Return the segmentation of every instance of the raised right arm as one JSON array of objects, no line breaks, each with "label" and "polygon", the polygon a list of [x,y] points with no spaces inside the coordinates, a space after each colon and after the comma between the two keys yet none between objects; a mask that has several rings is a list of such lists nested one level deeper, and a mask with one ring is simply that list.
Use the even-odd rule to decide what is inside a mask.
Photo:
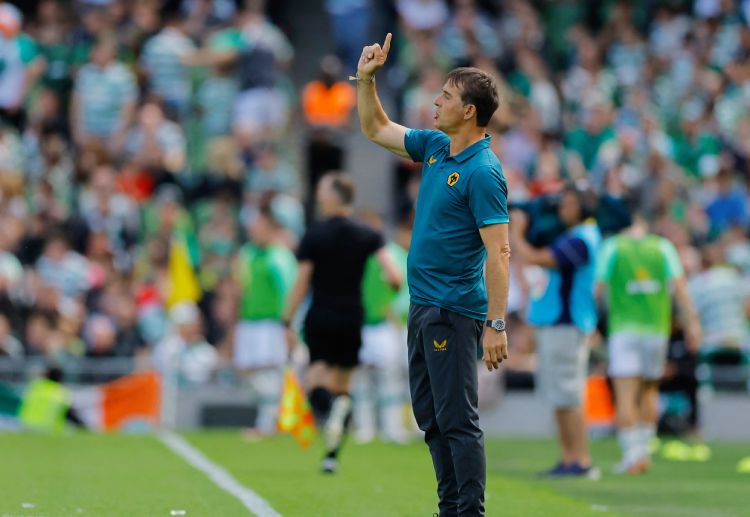
[{"label": "raised right arm", "polygon": [[359,118],[362,130],[365,136],[373,142],[402,157],[409,158],[404,142],[407,128],[391,121],[386,114],[378,97],[375,84],[374,75],[384,64],[390,49],[392,35],[388,32],[382,48],[378,43],[364,48],[358,64],[357,75],[357,101]]}]

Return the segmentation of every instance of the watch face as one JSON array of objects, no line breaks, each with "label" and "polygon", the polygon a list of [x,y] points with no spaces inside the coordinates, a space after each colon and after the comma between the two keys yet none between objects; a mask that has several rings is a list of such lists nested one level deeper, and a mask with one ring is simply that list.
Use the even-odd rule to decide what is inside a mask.
[{"label": "watch face", "polygon": [[500,331],[504,330],[505,329],[505,325],[504,321],[500,320],[493,320],[492,322],[492,326],[495,330]]}]

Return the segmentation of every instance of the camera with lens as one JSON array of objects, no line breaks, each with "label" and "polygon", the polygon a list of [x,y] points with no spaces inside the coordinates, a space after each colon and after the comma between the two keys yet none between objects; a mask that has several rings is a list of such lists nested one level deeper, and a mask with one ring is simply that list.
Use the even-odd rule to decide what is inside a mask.
[{"label": "camera with lens", "polygon": [[[540,248],[552,245],[559,236],[568,230],[559,218],[559,207],[562,193],[537,197],[527,201],[512,204],[511,209],[521,209],[528,215],[529,223],[525,237],[532,246]],[[603,236],[613,235],[631,224],[631,211],[629,202],[626,198],[613,196],[607,194],[597,197],[590,191],[575,190],[579,195],[583,212],[583,219],[594,217]]]}]

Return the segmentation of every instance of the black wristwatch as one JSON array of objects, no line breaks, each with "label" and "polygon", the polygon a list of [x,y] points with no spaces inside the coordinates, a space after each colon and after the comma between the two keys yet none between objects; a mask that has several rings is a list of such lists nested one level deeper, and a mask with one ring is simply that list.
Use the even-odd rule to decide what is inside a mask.
[{"label": "black wristwatch", "polygon": [[485,326],[493,329],[499,332],[505,331],[506,327],[506,322],[502,319],[495,319],[493,320],[486,320]]}]

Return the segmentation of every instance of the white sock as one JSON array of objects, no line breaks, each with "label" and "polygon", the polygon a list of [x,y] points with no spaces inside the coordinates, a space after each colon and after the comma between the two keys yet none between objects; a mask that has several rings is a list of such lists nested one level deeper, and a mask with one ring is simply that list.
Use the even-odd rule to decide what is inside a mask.
[{"label": "white sock", "polygon": [[656,425],[648,423],[643,423],[638,426],[639,438],[639,444],[641,448],[642,452],[641,456],[645,458],[650,458],[650,445],[652,440],[656,435]]},{"label": "white sock", "polygon": [[623,462],[628,465],[632,464],[639,460],[641,455],[640,444],[640,429],[636,426],[625,428],[618,430],[618,439],[622,453]]},{"label": "white sock", "polygon": [[348,421],[351,415],[352,403],[352,398],[348,395],[338,395],[333,401],[330,414],[325,428],[326,444],[330,453],[335,453],[341,445],[344,436],[347,430]]}]

